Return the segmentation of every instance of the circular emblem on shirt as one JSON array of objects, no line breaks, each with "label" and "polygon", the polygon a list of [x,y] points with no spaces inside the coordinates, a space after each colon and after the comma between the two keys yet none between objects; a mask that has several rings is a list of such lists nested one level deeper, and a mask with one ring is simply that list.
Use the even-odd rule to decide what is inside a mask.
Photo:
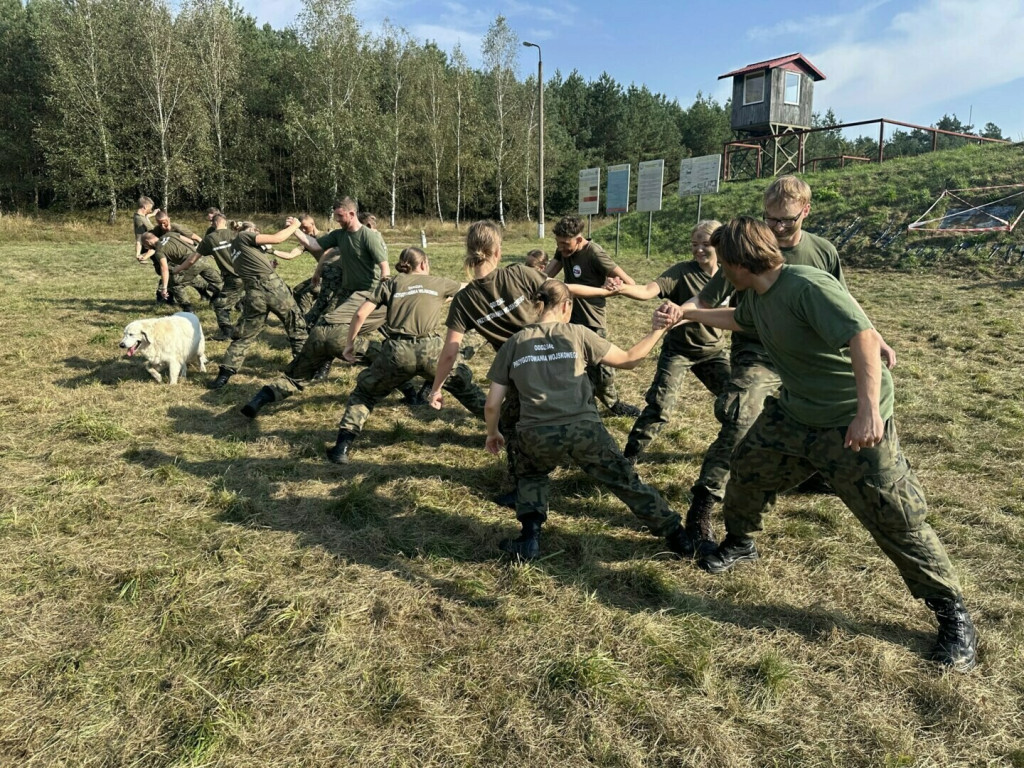
[{"label": "circular emblem on shirt", "polygon": [[582,273],[581,267],[578,265],[574,265],[573,268],[573,276],[577,278],[580,278]]}]

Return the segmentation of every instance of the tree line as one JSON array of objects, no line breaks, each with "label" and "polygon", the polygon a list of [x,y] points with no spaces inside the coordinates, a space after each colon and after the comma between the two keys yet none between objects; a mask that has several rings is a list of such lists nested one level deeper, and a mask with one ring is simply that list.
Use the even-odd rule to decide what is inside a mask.
[{"label": "tree line", "polygon": [[[214,205],[229,210],[326,210],[334,198],[347,193],[384,218],[419,214],[447,221],[468,217],[527,218],[536,210],[538,109],[536,74],[521,73],[521,41],[503,16],[496,17],[483,41],[478,68],[458,46],[450,54],[389,24],[373,35],[362,29],[351,0],[303,0],[294,25],[282,30],[259,24],[229,0],[183,0],[175,11],[166,0],[26,0],[0,0],[0,209],[104,207],[112,220],[141,193],[156,198],[159,205],[196,208]],[[689,109],[640,85],[623,86],[606,74],[589,83],[576,70],[567,76],[557,73],[545,83],[545,174],[547,210],[561,213],[575,208],[579,168],[662,156],[670,160],[715,151],[730,137],[728,107],[700,94]]]},{"label": "tree line", "polygon": [[[184,0],[175,8],[163,0],[0,0],[0,210],[105,207],[112,221],[142,193],[166,207],[259,211],[298,210],[323,211],[343,193],[385,218],[425,216],[458,223],[462,218],[529,219],[536,209],[538,107],[536,74],[523,73],[521,40],[502,15],[495,19],[483,40],[478,68],[458,46],[449,54],[389,23],[373,35],[362,28],[350,0],[302,0],[294,25],[281,30],[259,24],[230,0]],[[554,215],[575,211],[579,169],[663,158],[672,170],[681,158],[721,152],[723,143],[736,137],[730,129],[730,106],[699,92],[688,108],[642,85],[623,86],[607,73],[589,82],[575,71],[545,81],[545,208]],[[839,131],[810,135],[807,148],[816,155],[871,154],[871,139],[845,140]],[[887,156],[925,151],[924,137],[897,132]],[[829,110],[815,125],[834,125],[839,121]],[[944,116],[941,127],[970,128]]]}]

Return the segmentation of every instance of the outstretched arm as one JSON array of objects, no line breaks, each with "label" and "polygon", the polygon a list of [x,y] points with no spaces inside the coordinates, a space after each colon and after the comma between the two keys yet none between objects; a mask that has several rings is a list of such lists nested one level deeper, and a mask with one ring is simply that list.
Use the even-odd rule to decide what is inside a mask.
[{"label": "outstretched arm", "polygon": [[346,345],[342,353],[342,357],[349,362],[356,362],[356,357],[354,351],[354,342],[366,319],[378,305],[373,302],[367,300],[358,308],[350,324]]},{"label": "outstretched arm", "polygon": [[290,217],[287,220],[287,225],[284,229],[272,234],[258,234],[255,239],[256,245],[276,245],[282,243],[298,231],[299,221]]},{"label": "outstretched arm", "polygon": [[726,307],[711,309],[702,309],[691,304],[689,300],[680,307],[671,302],[665,302],[655,311],[654,322],[656,327],[671,327],[688,322],[695,322],[709,326],[734,331],[743,330],[734,320],[735,309],[731,307]]},{"label": "outstretched arm", "polygon": [[656,327],[638,342],[628,350],[623,350],[613,344],[600,362],[611,367],[625,369],[634,369],[643,360],[666,331],[668,327]]}]

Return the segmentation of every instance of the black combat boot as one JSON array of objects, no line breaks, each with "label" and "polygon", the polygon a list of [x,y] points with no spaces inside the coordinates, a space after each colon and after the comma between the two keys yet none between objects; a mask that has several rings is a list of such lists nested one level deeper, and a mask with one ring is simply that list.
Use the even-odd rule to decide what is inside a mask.
[{"label": "black combat boot", "polygon": [[637,418],[642,414],[639,408],[633,405],[628,404],[618,399],[614,405],[609,408],[610,414],[617,416],[625,416],[633,418]]},{"label": "black combat boot", "polygon": [[717,548],[710,552],[701,556],[699,566],[709,573],[718,574],[729,570],[738,563],[758,560],[760,556],[752,538],[727,534],[725,538]]},{"label": "black combat boot", "polygon": [[398,387],[398,391],[402,394],[403,400],[407,405],[414,406],[426,405],[426,398],[421,395],[421,390],[415,387],[410,380]]},{"label": "black combat boot", "polygon": [[323,363],[313,375],[310,380],[313,382],[322,382],[327,381],[333,364],[333,359],[329,359]]},{"label": "black combat boot", "polygon": [[246,405],[241,408],[241,412],[247,417],[251,419],[255,417],[263,406],[276,400],[276,396],[274,390],[268,386],[263,386],[251,400]]},{"label": "black combat boot", "polygon": [[520,519],[522,528],[520,536],[514,539],[505,539],[499,542],[499,549],[521,561],[533,560],[540,556],[539,539],[542,522],[541,517],[534,512]]},{"label": "black combat boot", "polygon": [[711,494],[703,485],[698,485],[693,490],[693,498],[686,515],[685,528],[697,550],[696,554],[701,554],[715,550],[715,541],[711,518],[717,500]]},{"label": "black combat boot", "polygon": [[926,605],[935,612],[938,623],[938,634],[936,644],[930,654],[932,660],[960,672],[968,672],[977,665],[977,637],[975,628],[962,598],[930,598],[925,600]]},{"label": "black combat boot", "polygon": [[638,443],[628,439],[623,451],[623,456],[631,465],[635,465],[639,460],[643,452]]},{"label": "black combat boot", "polygon": [[337,464],[346,464],[350,462],[349,453],[352,444],[356,436],[352,431],[342,428],[338,432],[336,443],[327,453],[328,460]]},{"label": "black combat boot", "polygon": [[227,385],[230,379],[236,372],[235,370],[220,365],[218,376],[210,383],[209,388],[212,389],[220,389]]}]

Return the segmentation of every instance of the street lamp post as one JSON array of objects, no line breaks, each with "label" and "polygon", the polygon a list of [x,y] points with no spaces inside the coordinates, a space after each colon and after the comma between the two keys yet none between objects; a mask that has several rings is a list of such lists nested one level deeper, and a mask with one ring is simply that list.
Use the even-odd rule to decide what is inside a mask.
[{"label": "street lamp post", "polygon": [[524,41],[524,47],[535,47],[538,51],[538,96],[539,106],[538,110],[539,116],[538,149],[539,158],[538,169],[538,238],[542,240],[545,236],[544,186],[544,88],[542,54],[540,45]]}]

